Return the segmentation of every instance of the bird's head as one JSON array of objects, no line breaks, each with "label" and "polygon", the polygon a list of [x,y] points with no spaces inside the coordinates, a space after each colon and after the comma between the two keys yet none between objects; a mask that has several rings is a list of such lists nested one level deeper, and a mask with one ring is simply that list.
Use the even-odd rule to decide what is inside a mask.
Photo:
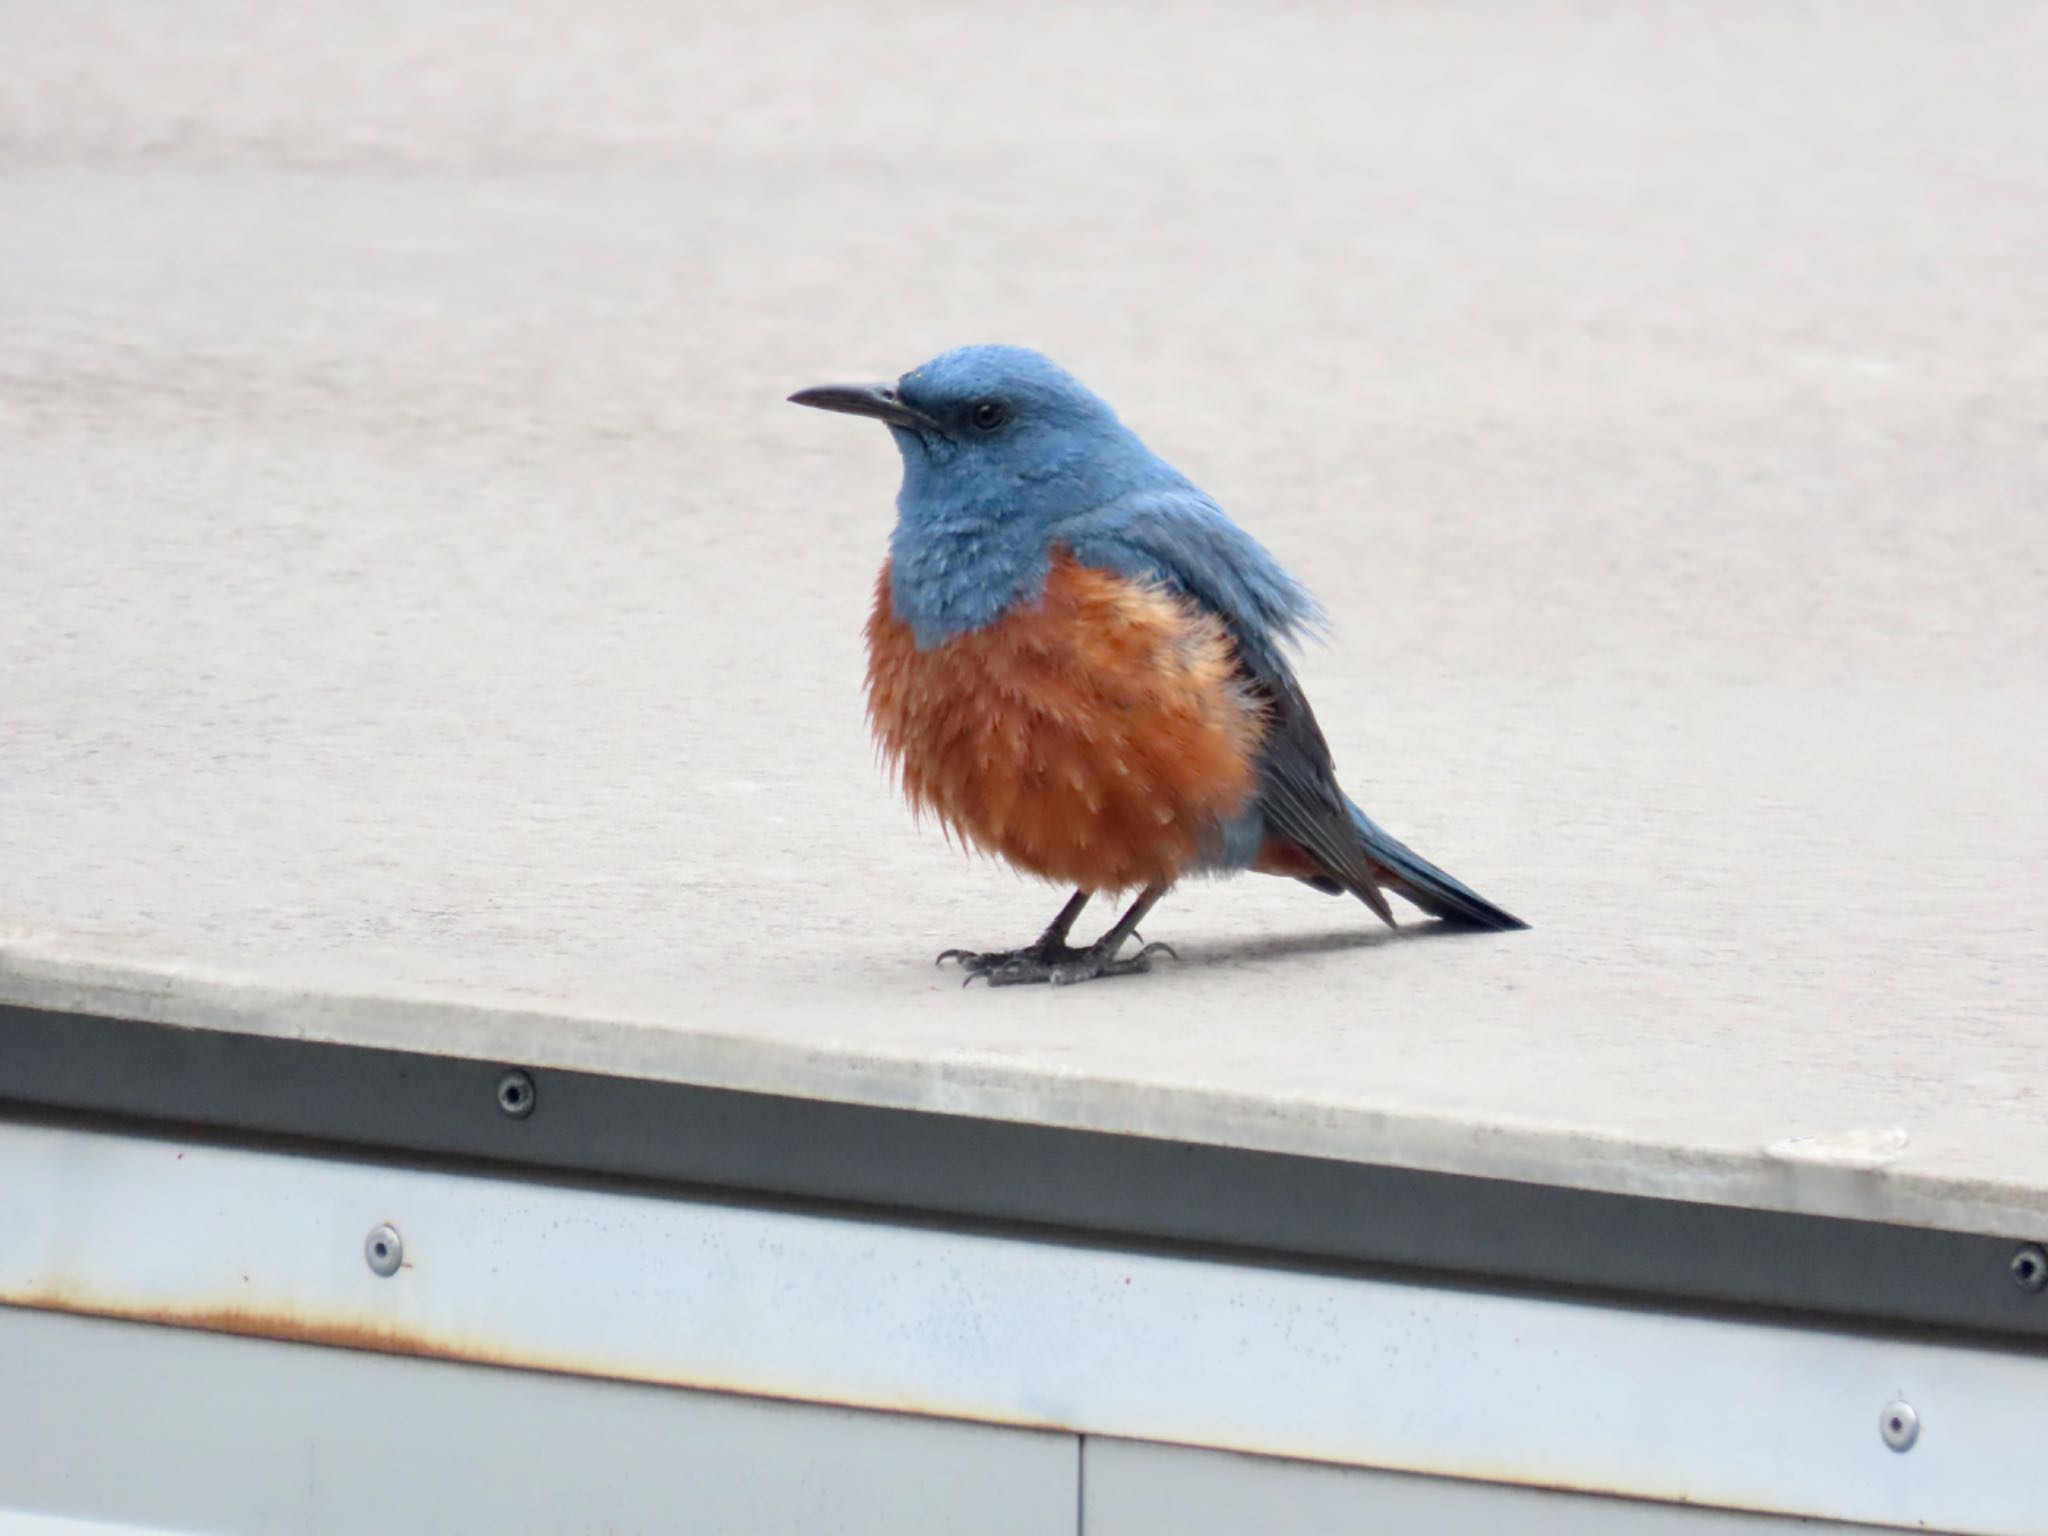
[{"label": "bird's head", "polygon": [[889,384],[821,386],[789,397],[798,404],[877,418],[888,425],[904,461],[899,509],[906,522],[970,519],[1051,524],[1137,490],[1186,483],[1121,423],[1110,406],[1065,371],[1037,352],[1013,346],[985,345],[950,350]]}]

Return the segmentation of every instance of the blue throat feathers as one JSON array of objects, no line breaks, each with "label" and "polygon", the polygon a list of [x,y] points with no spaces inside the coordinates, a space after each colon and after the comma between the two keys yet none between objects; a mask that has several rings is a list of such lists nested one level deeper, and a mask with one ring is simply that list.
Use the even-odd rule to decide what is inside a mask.
[{"label": "blue throat feathers", "polygon": [[1050,569],[1050,546],[1039,529],[997,516],[959,514],[946,518],[900,520],[891,537],[891,600],[894,616],[911,627],[919,650],[930,650],[952,637],[991,625],[1013,606],[1038,599]]}]

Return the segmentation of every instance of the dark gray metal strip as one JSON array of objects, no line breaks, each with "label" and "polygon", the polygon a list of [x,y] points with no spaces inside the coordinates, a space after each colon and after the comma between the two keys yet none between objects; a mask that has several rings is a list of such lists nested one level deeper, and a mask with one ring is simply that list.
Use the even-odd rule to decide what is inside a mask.
[{"label": "dark gray metal strip", "polygon": [[23,1107],[191,1125],[232,1133],[295,1137],[409,1159],[479,1159],[563,1177],[622,1178],[845,1205],[925,1220],[1032,1225],[1084,1240],[1225,1248],[1254,1261],[1420,1271],[1456,1283],[1581,1292],[1645,1305],[1772,1311],[1870,1331],[1965,1333],[2048,1343],[2048,1294],[2020,1284],[2014,1257],[2033,1233],[1996,1238],[1615,1195],[968,1118],[552,1071],[505,1079],[517,1066],[269,1038],[0,1006],[0,1099]]}]

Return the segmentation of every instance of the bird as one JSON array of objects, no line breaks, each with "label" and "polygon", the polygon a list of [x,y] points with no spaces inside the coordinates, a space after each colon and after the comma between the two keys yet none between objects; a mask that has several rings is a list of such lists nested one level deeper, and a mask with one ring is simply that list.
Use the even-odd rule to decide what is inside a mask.
[{"label": "bird", "polygon": [[[1171,945],[1144,942],[1138,928],[1169,888],[1188,876],[1257,872],[1294,878],[1327,895],[1349,893],[1394,928],[1388,891],[1449,924],[1500,932],[1529,926],[1395,840],[1339,787],[1330,747],[1297,678],[1291,656],[1327,622],[1311,593],[1193,482],[1146,446],[1107,403],[1048,357],[1024,347],[979,344],[950,350],[888,383],[821,385],[788,396],[797,405],[880,420],[903,460],[896,518],[866,624],[868,722],[913,811],[934,816],[954,838],[1074,892],[1035,941],[1012,949],[946,949],[938,957],[993,985],[1066,984],[1144,972]],[[1091,945],[1069,943],[1079,915],[1097,893],[1136,893],[1121,917]]]}]

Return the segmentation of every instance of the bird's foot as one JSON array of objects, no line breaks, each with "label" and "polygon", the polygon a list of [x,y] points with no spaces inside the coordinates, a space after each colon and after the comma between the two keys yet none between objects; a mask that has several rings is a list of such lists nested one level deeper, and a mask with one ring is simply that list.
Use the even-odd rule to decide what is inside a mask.
[{"label": "bird's foot", "polygon": [[1041,940],[1028,947],[1012,951],[980,952],[952,949],[942,952],[935,963],[942,964],[949,959],[958,961],[967,973],[963,986],[980,977],[993,986],[1043,983],[1067,985],[1103,977],[1142,973],[1151,970],[1151,957],[1158,952],[1179,959],[1172,946],[1159,942],[1148,944],[1129,957],[1117,959],[1114,948],[1100,943],[1084,949]]}]

